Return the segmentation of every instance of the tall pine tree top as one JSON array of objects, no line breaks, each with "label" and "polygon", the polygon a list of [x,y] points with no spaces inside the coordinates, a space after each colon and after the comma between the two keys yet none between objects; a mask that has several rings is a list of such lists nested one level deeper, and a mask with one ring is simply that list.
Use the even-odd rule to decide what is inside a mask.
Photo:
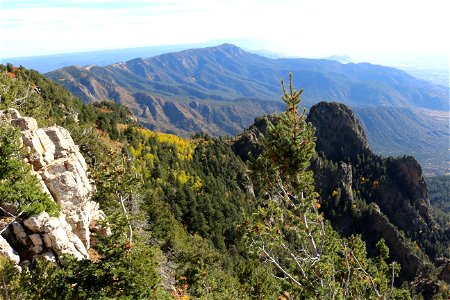
[{"label": "tall pine tree top", "polygon": [[[263,189],[271,189],[275,178],[281,178],[291,194],[299,194],[304,193],[305,197],[313,191],[313,179],[312,172],[308,170],[311,159],[315,152],[315,131],[312,125],[306,123],[306,111],[304,108],[299,115],[299,107],[302,101],[301,97],[303,89],[296,91],[292,85],[292,72],[289,76],[289,90],[287,90],[283,80],[281,82],[283,93],[282,98],[286,105],[286,109],[283,113],[279,114],[277,120],[274,124],[269,121],[268,131],[263,141],[266,150],[260,155],[253,165],[253,173],[257,175],[256,181],[261,184]],[[261,177],[262,174],[266,175],[266,178]]]}]

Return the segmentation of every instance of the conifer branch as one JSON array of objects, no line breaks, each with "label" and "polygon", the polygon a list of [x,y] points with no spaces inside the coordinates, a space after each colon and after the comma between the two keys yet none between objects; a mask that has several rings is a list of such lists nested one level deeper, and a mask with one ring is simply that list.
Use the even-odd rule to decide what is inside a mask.
[{"label": "conifer branch", "polygon": [[350,250],[350,253],[358,265],[360,271],[369,278],[370,282],[375,293],[379,299],[384,299],[377,289],[372,277],[364,268],[354,254],[352,250]]}]

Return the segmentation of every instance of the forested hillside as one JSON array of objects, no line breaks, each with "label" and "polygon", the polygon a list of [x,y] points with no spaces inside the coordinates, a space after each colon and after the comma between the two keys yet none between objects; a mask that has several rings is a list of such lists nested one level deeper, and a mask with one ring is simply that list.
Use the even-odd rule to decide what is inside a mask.
[{"label": "forested hillside", "polygon": [[[107,217],[103,223],[111,229],[111,236],[94,235],[89,260],[78,260],[65,256],[56,263],[39,260],[21,264],[21,273],[1,255],[0,274],[3,283],[0,288],[1,297],[8,299],[290,299],[335,297],[363,299],[374,298],[408,299],[414,294],[448,298],[448,289],[438,267],[431,267],[432,274],[423,273],[408,281],[399,281],[400,265],[389,258],[391,251],[383,240],[374,241],[375,247],[368,245],[357,235],[345,236],[331,226],[338,219],[341,208],[338,201],[332,205],[316,193],[322,188],[308,165],[316,158],[314,129],[303,121],[305,117],[298,106],[300,100],[295,91],[285,91],[286,112],[280,115],[286,122],[272,126],[265,142],[269,148],[254,165],[247,166],[232,150],[230,141],[201,134],[188,139],[143,128],[126,108],[111,102],[101,102],[91,105],[84,104],[62,88],[36,72],[20,68],[0,66],[1,100],[0,109],[16,108],[24,115],[37,119],[39,126],[58,124],[67,128],[86,160],[96,191],[94,197]],[[9,167],[19,161],[22,149],[18,146],[9,153],[11,139],[0,136],[0,165]],[[364,188],[364,170],[356,170],[361,188],[358,194],[361,203],[373,190]],[[0,191],[11,190],[11,181],[0,179]],[[331,223],[322,215],[322,206],[328,210],[326,216],[336,212]],[[8,216],[2,208],[1,221],[9,226]],[[10,203],[0,198],[0,207]],[[35,187],[33,182],[24,182],[24,186]],[[382,172],[384,165],[373,167]],[[429,260],[424,253],[423,261]]]},{"label": "forested hillside", "polygon": [[450,225],[450,175],[441,175],[443,176],[428,177],[426,178],[429,189],[430,203],[433,209],[433,212],[437,219],[443,227]]},{"label": "forested hillside", "polygon": [[447,213],[450,213],[450,175],[441,175],[443,176],[429,177],[428,176],[427,181],[429,188],[430,198],[430,202],[432,206],[438,208]]}]

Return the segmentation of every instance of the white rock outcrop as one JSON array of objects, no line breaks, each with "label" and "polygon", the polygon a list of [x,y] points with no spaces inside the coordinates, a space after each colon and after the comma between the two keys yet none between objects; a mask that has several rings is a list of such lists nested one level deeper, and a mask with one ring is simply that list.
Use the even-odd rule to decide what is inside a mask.
[{"label": "white rock outcrop", "polygon": [[[22,133],[22,140],[26,155],[25,159],[32,167],[32,171],[40,180],[44,191],[50,195],[54,201],[60,204],[61,210],[59,218],[51,217],[45,212],[26,219],[19,219],[12,223],[12,230],[16,244],[22,247],[28,247],[29,252],[53,261],[63,254],[69,254],[74,256],[78,259],[90,258],[87,251],[90,247],[90,226],[97,232],[109,233],[108,229],[98,230],[98,221],[105,218],[97,203],[91,200],[96,188],[87,176],[87,166],[85,160],[66,129],[59,126],[53,126],[45,128],[39,128],[35,119],[21,116],[17,110],[10,109],[0,112],[0,120],[9,122],[13,125],[19,127]],[[17,259],[9,254],[7,254],[8,259],[16,261]],[[9,249],[2,247],[8,253]]]},{"label": "white rock outcrop", "polygon": [[2,236],[0,234],[0,256],[6,257],[9,261],[17,265],[20,261],[20,258],[18,254]]}]

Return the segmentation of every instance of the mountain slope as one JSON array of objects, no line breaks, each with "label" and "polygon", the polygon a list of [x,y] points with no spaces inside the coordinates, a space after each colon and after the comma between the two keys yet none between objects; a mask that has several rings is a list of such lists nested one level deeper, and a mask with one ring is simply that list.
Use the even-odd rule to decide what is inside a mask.
[{"label": "mountain slope", "polygon": [[412,108],[372,107],[367,108],[355,107],[353,109],[367,132],[369,143],[375,153],[379,153],[388,156],[394,156],[411,155],[419,160],[426,174],[445,174],[449,172],[449,133],[450,117],[448,112],[444,112],[432,110]]},{"label": "mountain slope", "polygon": [[[103,67],[94,66],[82,67],[68,67],[46,74],[52,79],[60,82],[72,91],[76,90],[83,91],[82,99],[86,101],[96,101],[103,98],[110,98],[114,91],[120,94],[118,87],[127,89],[129,95],[137,90],[159,96],[169,96],[175,98],[189,98],[208,100],[232,100],[242,97],[250,97],[262,100],[272,100],[280,98],[278,80],[291,71],[299,75],[296,79],[305,89],[304,100],[310,104],[321,99],[335,99],[351,105],[394,106],[412,106],[442,110],[448,110],[445,88],[437,86],[415,78],[405,72],[392,68],[363,63],[359,64],[341,64],[335,61],[311,59],[271,59],[247,52],[230,44],[225,44],[221,46],[191,50],[161,55],[147,59],[136,59]],[[88,89],[89,93],[84,88]]]},{"label": "mountain slope", "polygon": [[[429,168],[425,165],[427,174],[438,165],[441,173],[448,172],[448,160],[445,154],[448,149],[448,89],[419,79],[397,69],[364,63],[358,64],[342,64],[336,61],[312,59],[272,59],[247,52],[230,44],[220,46],[165,54],[147,59],[137,59],[104,67],[94,66],[79,67],[74,66],[47,73],[48,77],[62,85],[86,102],[113,100],[130,108],[140,121],[151,129],[185,135],[201,131],[216,135],[235,134],[251,124],[254,117],[278,111],[281,107],[279,79],[284,77],[290,72],[294,73],[294,84],[305,89],[303,96],[305,105],[310,106],[322,100],[338,101],[353,107],[366,128],[371,146],[382,154],[408,154],[416,156],[423,162],[434,160]],[[421,142],[416,144],[412,137],[416,137]],[[433,114],[440,114],[437,120]],[[436,162],[436,152],[440,156]]]},{"label": "mountain slope", "polygon": [[[105,224],[111,228],[112,236],[103,238],[97,236],[92,239],[92,261],[64,259],[64,264],[58,267],[49,262],[41,261],[36,264],[25,251],[23,258],[29,261],[29,271],[19,273],[0,257],[0,268],[4,279],[0,289],[0,298],[35,299],[80,299],[95,298],[170,299],[174,297],[182,298],[251,299],[306,298],[286,280],[280,280],[266,262],[261,262],[254,252],[249,252],[242,235],[242,226],[245,221],[266,198],[255,198],[255,188],[247,177],[247,166],[231,152],[229,141],[199,135],[194,139],[186,139],[171,135],[152,132],[139,126],[125,108],[110,102],[85,105],[61,88],[36,72],[18,68],[8,73],[6,67],[0,65],[1,102],[0,109],[16,105],[27,109],[27,114],[38,119],[38,123],[63,125],[67,127],[89,166],[89,175],[96,187],[96,198],[107,217]],[[332,251],[339,245],[358,245],[354,254],[342,250],[343,257],[322,269],[330,271],[339,278],[338,284],[350,282],[356,295],[363,291],[365,296],[355,298],[374,298],[367,293],[373,290],[367,277],[354,275],[353,270],[367,269],[375,282],[394,298],[406,299],[413,291],[390,289],[391,272],[384,260],[387,248],[375,258],[367,258],[364,244],[358,238],[350,240],[336,240],[337,234],[327,230],[326,239],[330,238]],[[335,219],[353,207],[342,202],[346,196],[352,196],[352,184],[372,186],[371,181],[360,182],[360,172],[366,172],[368,168],[352,169],[324,161],[324,171],[317,174],[326,185],[316,185],[323,199],[329,194],[338,201],[321,202],[321,208],[336,208]],[[423,183],[417,189],[405,185],[399,196],[406,195],[413,201],[409,204],[399,197],[384,203],[391,206],[404,203],[415,210],[423,203]],[[426,275],[411,285],[417,294],[431,290],[433,294],[439,291],[440,280]],[[387,223],[379,212],[376,219],[364,219],[357,227],[362,230],[370,225],[379,230],[390,230],[391,241],[399,243],[394,226],[388,228],[379,226]],[[402,256],[413,276],[417,267],[414,255],[421,250],[417,249]],[[396,209],[396,221],[415,226],[414,219],[403,216],[404,209]],[[331,148],[340,149],[345,140],[346,131],[339,127],[334,127],[340,136],[334,141],[340,143]],[[395,178],[399,182],[420,179],[420,169],[418,173],[414,172]],[[439,278],[448,278],[448,261],[441,261]],[[0,215],[2,226],[10,226],[11,216],[3,211]],[[16,185],[15,180],[2,180],[0,186]],[[8,152],[0,151],[0,161],[11,158]],[[366,193],[361,185],[354,188],[357,196]],[[355,269],[347,267],[350,259],[359,261]],[[319,282],[309,283],[314,292],[321,287]],[[34,239],[26,242],[26,250],[35,243]],[[15,196],[17,189],[6,189],[9,194]],[[57,170],[65,173],[70,166],[66,165]],[[61,180],[60,184],[65,187],[72,180]],[[331,126],[326,122],[321,127],[326,131]],[[0,146],[5,146],[4,138],[0,136]],[[22,160],[18,150],[14,160]],[[399,164],[399,171],[410,170]],[[333,117],[336,124],[346,124]],[[393,253],[403,249],[393,246]],[[442,291],[449,291],[443,282]],[[64,197],[71,197],[72,193],[64,193]],[[448,292],[441,297],[448,299]],[[26,100],[20,104],[17,99]],[[52,154],[53,148],[47,147]]]}]

